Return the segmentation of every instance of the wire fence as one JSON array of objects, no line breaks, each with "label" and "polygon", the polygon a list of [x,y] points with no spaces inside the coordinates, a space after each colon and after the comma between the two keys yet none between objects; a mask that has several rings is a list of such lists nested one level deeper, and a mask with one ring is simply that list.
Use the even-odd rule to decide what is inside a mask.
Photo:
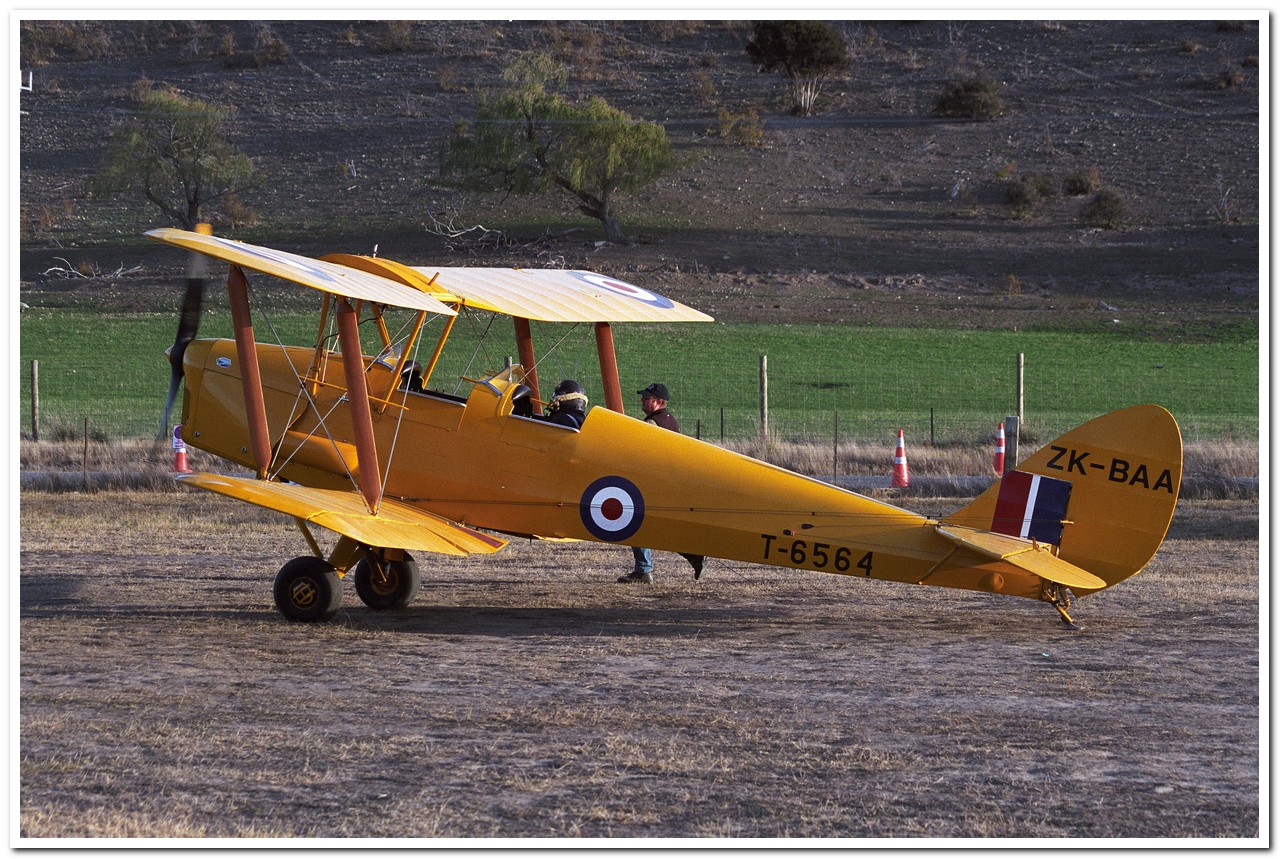
[{"label": "wire fence", "polygon": [[[1042,443],[1097,415],[1133,404],[1158,403],[1172,411],[1188,441],[1225,439],[1257,441],[1260,425],[1258,344],[1075,344],[1065,353],[1057,339],[1024,336],[993,352],[990,337],[952,343],[950,349],[921,349],[910,337],[897,343],[891,333],[819,331],[808,341],[768,356],[762,373],[761,343],[735,329],[721,337],[708,328],[702,337],[658,331],[619,344],[619,365],[628,414],[641,417],[636,391],[657,380],[672,389],[672,407],[685,433],[715,442],[768,436],[779,440],[820,443],[892,440],[901,427],[913,444],[943,445],[988,442],[994,435],[997,423],[1019,412],[1018,361],[1022,354],[1022,439]],[[117,359],[81,349],[75,337],[56,348],[24,349],[20,386],[22,434],[26,438],[103,440],[155,436],[169,431],[160,425],[170,371],[163,355],[168,325],[122,331],[134,353],[155,355],[151,361]],[[562,377],[582,380],[594,405],[604,403],[589,325],[576,336],[552,351],[556,336],[538,337],[549,348],[537,367],[545,395]],[[430,386],[452,393],[468,393],[460,379],[499,369],[508,358],[506,344],[480,349],[451,341],[452,355],[447,354]]]}]

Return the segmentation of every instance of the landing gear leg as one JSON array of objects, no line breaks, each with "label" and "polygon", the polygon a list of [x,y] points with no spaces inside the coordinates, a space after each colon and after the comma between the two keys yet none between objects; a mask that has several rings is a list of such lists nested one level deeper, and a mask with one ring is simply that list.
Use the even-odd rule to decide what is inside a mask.
[{"label": "landing gear leg", "polygon": [[1073,630],[1081,631],[1082,627],[1075,623],[1069,613],[1072,593],[1068,587],[1054,583],[1046,583],[1042,588],[1040,597],[1042,601],[1049,602],[1058,611],[1065,626]]}]

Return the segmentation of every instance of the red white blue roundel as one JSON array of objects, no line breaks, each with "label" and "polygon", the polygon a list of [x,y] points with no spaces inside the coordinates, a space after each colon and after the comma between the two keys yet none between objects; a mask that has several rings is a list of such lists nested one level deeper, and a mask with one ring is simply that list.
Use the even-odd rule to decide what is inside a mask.
[{"label": "red white blue roundel", "polygon": [[598,479],[590,484],[583,493],[580,504],[580,512],[583,523],[591,534],[601,540],[615,542],[626,540],[635,534],[642,524],[645,508],[643,497],[635,484],[624,478],[616,476],[607,476]]},{"label": "red white blue roundel", "polygon": [[659,308],[668,309],[675,306],[674,302],[665,297],[620,280],[591,272],[577,270],[570,272],[577,278],[593,286],[616,294],[635,299],[642,302]]}]

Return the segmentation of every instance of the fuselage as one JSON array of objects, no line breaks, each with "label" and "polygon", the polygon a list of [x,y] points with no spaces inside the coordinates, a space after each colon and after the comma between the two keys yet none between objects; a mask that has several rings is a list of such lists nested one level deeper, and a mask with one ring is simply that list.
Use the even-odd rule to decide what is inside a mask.
[{"label": "fuselage", "polygon": [[[393,388],[390,369],[375,361],[366,372],[385,494],[460,523],[510,534],[600,541],[787,567],[912,582],[938,572],[937,562],[955,548],[935,533],[935,521],[600,407],[592,408],[579,431],[513,413],[512,397],[520,392],[508,371],[474,384],[467,399],[437,392],[412,393]],[[298,378],[313,362],[313,349],[257,345],[273,458],[271,474],[311,486],[349,489],[359,474],[341,361],[336,353],[323,353],[310,375],[309,396],[300,393]],[[252,468],[235,343],[230,340],[196,340],[186,350],[183,437],[190,445]],[[317,428],[322,414],[329,435]]]}]

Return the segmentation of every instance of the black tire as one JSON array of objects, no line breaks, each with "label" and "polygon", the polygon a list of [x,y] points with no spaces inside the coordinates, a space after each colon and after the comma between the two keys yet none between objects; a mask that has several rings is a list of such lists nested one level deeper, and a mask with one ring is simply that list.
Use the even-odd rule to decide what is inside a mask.
[{"label": "black tire", "polygon": [[342,601],[342,583],[334,567],[323,559],[312,556],[302,556],[287,562],[277,574],[274,585],[274,598],[277,609],[290,621],[311,623],[327,621],[337,613]]},{"label": "black tire", "polygon": [[371,609],[382,610],[403,608],[409,605],[417,595],[421,581],[418,565],[407,552],[400,561],[386,561],[376,552],[370,552],[356,564],[353,571],[357,596]]}]

